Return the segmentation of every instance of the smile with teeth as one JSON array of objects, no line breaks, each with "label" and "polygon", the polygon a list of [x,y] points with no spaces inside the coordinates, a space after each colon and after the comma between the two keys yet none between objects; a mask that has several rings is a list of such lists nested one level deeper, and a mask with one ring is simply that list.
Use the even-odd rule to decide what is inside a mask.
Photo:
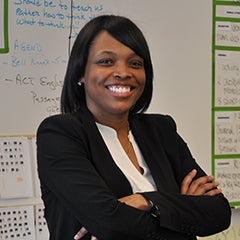
[{"label": "smile with teeth", "polygon": [[122,94],[127,93],[129,93],[131,91],[131,87],[129,86],[124,86],[114,85],[112,86],[108,86],[108,89],[113,92]]}]

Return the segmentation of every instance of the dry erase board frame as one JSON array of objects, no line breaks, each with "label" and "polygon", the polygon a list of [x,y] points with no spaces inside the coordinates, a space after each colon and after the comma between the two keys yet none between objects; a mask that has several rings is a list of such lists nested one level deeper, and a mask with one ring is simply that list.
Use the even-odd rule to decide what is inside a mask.
[{"label": "dry erase board frame", "polygon": [[8,31],[8,0],[0,0],[0,2],[2,10],[1,10],[4,15],[4,16],[1,21],[2,21],[1,24],[0,29],[1,27],[1,34],[3,34],[1,41],[2,42],[0,46],[0,54],[3,53],[7,53],[9,52],[9,48]]},{"label": "dry erase board frame", "polygon": [[212,151],[212,171],[215,176],[215,179],[220,182],[220,186],[230,202],[231,206],[240,206],[240,64],[240,20],[239,16],[240,12],[240,1],[221,1],[213,0],[213,23],[212,66]]}]

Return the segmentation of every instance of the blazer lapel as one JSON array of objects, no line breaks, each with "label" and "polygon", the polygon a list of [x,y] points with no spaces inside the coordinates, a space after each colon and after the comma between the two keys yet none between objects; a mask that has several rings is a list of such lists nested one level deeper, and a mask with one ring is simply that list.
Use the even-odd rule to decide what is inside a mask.
[{"label": "blazer lapel", "polygon": [[169,160],[166,154],[162,142],[162,138],[165,136],[161,136],[161,133],[152,126],[152,122],[146,123],[148,122],[142,122],[140,118],[131,120],[131,126],[132,132],[138,145],[149,168],[156,185],[158,191],[175,192],[179,192],[179,187],[176,180]]},{"label": "blazer lapel", "polygon": [[112,191],[117,198],[132,194],[132,190],[131,186],[129,182],[125,176],[115,163],[97,127],[94,119],[90,111],[86,107],[80,111],[76,113],[77,118],[83,123],[84,128],[86,132],[88,145],[89,147],[89,151],[91,155],[90,157],[92,162],[96,169],[105,181],[108,186]]}]

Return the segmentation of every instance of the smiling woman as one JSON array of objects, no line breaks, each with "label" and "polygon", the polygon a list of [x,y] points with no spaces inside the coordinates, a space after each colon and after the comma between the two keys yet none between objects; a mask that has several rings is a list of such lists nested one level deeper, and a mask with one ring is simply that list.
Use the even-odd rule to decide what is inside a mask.
[{"label": "smiling woman", "polygon": [[95,118],[100,123],[106,123],[107,119],[111,119],[114,113],[120,113],[122,118],[128,119],[128,113],[132,106],[134,106],[141,95],[144,89],[146,79],[145,78],[145,72],[143,63],[143,59],[136,54],[129,48],[114,38],[106,31],[101,31],[96,37],[89,51],[89,55],[85,71],[85,74],[80,81],[84,84],[87,108],[91,111]]},{"label": "smiling woman", "polygon": [[229,227],[231,213],[229,205],[212,176],[207,176],[192,156],[186,144],[177,132],[174,120],[169,116],[145,113],[150,103],[152,95],[153,68],[147,43],[139,28],[130,20],[122,16],[104,15],[95,18],[86,24],[80,32],[73,46],[67,69],[62,92],[61,103],[62,114],[46,118],[40,125],[37,134],[37,148],[38,168],[43,200],[45,205],[45,216],[47,221],[51,239],[64,240],[68,239],[135,240],[160,239],[177,240],[197,240],[196,236],[212,235]]}]

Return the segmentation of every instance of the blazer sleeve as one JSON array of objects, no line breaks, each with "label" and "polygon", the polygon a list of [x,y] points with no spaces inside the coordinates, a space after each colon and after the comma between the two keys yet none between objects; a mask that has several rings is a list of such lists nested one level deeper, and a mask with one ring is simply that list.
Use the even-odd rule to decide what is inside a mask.
[{"label": "blazer sleeve", "polygon": [[[186,233],[198,236],[204,236],[211,235],[224,230],[230,225],[231,215],[231,210],[227,199],[221,194],[214,196],[195,196],[183,195],[178,192],[167,192],[161,189],[156,192],[147,192],[142,194],[147,198],[151,200],[158,208],[160,212],[160,219],[159,223],[161,227],[164,227],[173,231]],[[197,175],[194,180],[207,174],[203,171],[192,156],[190,151],[187,145],[177,132],[174,120],[168,116],[154,116],[154,121],[157,127],[158,128],[154,130],[159,133],[162,145],[169,161],[180,189],[181,183],[184,177],[193,169],[197,169]]]},{"label": "blazer sleeve", "polygon": [[[150,234],[157,231],[159,227],[158,223],[147,213],[134,208],[118,201],[97,171],[91,161],[91,156],[88,150],[88,142],[86,132],[80,121],[75,118],[68,115],[60,115],[47,118],[40,124],[37,134],[37,153],[38,171],[40,180],[42,187],[45,191],[43,197],[46,204],[50,195],[54,195],[61,206],[69,212],[69,215],[76,219],[79,223],[79,229],[82,225],[93,235],[100,239],[108,240],[133,239],[152,239],[147,237]],[[57,223],[57,219],[51,219],[49,216],[48,223],[53,232],[56,227],[63,230],[69,227],[67,225],[63,226],[55,226]],[[74,235],[70,237],[64,239],[73,239]]]}]

